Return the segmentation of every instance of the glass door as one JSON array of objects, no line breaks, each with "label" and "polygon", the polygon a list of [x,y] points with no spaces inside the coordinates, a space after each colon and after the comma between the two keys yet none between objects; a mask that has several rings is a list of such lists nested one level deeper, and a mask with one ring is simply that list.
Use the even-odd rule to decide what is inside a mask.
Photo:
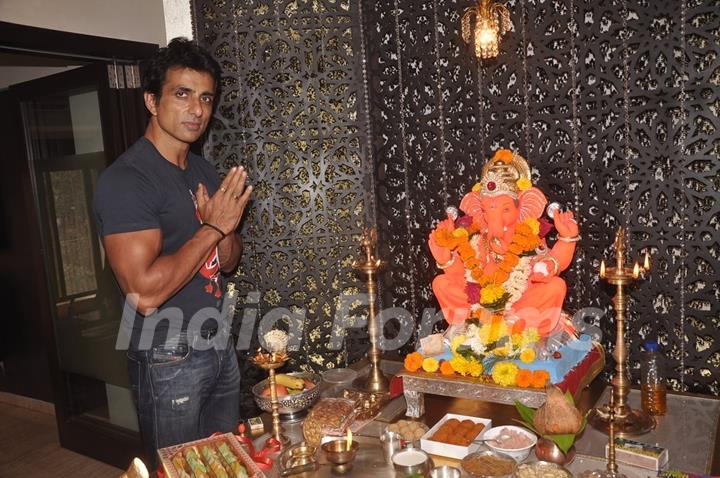
[{"label": "glass door", "polygon": [[109,107],[119,101],[107,101],[111,91],[104,84],[103,69],[94,64],[56,77],[50,77],[23,91],[20,103],[25,139],[42,239],[48,298],[51,308],[55,346],[54,357],[61,390],[57,390],[58,422],[62,445],[109,462],[115,461],[116,451],[102,450],[101,446],[123,448],[118,442],[98,442],[99,433],[131,445],[139,445],[137,417],[128,382],[125,350],[115,349],[122,311],[121,295],[106,260],[94,223],[92,200],[98,176],[124,145],[113,145],[113,136],[106,131],[122,121],[109,116],[121,114]]}]

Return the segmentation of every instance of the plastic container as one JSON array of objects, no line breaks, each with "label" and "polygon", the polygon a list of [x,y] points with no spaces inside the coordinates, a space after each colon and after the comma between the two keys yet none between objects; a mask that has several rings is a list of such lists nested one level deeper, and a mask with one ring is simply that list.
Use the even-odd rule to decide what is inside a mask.
[{"label": "plastic container", "polygon": [[336,368],[326,370],[321,373],[323,381],[326,385],[326,386],[322,393],[322,397],[334,397],[342,394],[343,390],[351,388],[354,381],[358,375],[357,371],[349,368]]},{"label": "plastic container", "polygon": [[644,344],[645,351],[641,359],[641,399],[642,409],[647,413],[651,415],[665,415],[667,410],[666,399],[666,388],[664,362],[658,350],[658,344],[654,341],[649,341]]}]

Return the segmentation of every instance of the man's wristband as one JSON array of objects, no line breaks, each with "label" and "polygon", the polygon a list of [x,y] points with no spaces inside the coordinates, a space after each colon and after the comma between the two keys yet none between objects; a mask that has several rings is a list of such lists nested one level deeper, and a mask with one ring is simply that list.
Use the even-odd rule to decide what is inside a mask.
[{"label": "man's wristband", "polygon": [[214,230],[220,234],[222,240],[223,239],[225,238],[227,234],[226,234],[218,227],[212,224],[204,222],[202,225],[210,228]]}]

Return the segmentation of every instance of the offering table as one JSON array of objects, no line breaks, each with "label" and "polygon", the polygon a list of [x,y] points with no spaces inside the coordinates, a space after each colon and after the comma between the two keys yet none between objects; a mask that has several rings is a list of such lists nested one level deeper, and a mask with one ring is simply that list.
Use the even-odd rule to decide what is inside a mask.
[{"label": "offering table", "polygon": [[535,408],[541,406],[545,400],[545,394],[544,389],[524,389],[504,387],[489,383],[482,383],[472,377],[457,377],[447,378],[434,374],[422,372],[411,372],[403,371],[397,375],[402,378],[404,394],[407,402],[406,416],[414,418],[419,418],[425,414],[424,393],[464,399],[477,400],[492,403],[513,405],[516,399],[529,406]]},{"label": "offering table", "polygon": [[[430,394],[463,399],[478,400],[491,403],[513,405],[517,400],[532,408],[537,408],[545,402],[545,393],[544,389],[505,387],[479,380],[475,378],[456,375],[447,377],[436,373],[426,373],[421,370],[413,372],[402,369],[395,375],[403,380],[403,390],[407,403],[406,416],[419,419],[425,412],[424,401],[424,394]],[[579,365],[568,374],[559,386],[563,390],[570,391],[577,402],[580,398],[581,394],[592,382],[603,369],[605,364],[605,356],[599,344]]]},{"label": "offering table", "polygon": [[[639,441],[658,444],[668,449],[670,454],[670,468],[699,473],[720,475],[720,399],[714,397],[668,392],[668,415],[660,418],[654,432],[635,438]],[[423,399],[424,414],[418,419],[430,426],[440,421],[446,413],[452,413],[491,418],[494,426],[503,425],[516,425],[515,420],[520,418],[512,404],[481,401],[476,397],[449,399],[431,389]],[[352,472],[344,476],[383,478],[395,478],[395,473],[391,465],[385,463],[378,436],[389,423],[375,420],[359,430],[354,436],[360,447]],[[605,467],[604,445],[607,441],[607,436],[588,426],[576,443],[577,457],[567,468],[576,475],[583,471]],[[610,390],[602,380],[595,380],[577,394],[576,403],[582,413],[606,402]],[[644,478],[655,476],[655,472],[619,463],[620,471],[630,478]],[[285,431],[293,444],[303,441],[302,422],[284,424]],[[395,360],[383,360],[380,367],[388,376],[409,374],[402,371],[402,362]],[[333,476],[329,465],[322,464],[317,471],[296,475],[304,478]],[[368,369],[366,360],[362,360],[351,367],[360,373],[357,383],[361,383]],[[459,467],[459,461],[433,455],[435,466],[448,465]],[[632,390],[629,396],[630,406],[639,407],[639,390]],[[266,473],[268,477],[280,476],[276,461],[275,467]],[[263,414],[266,430],[270,429],[271,418],[269,414]],[[256,445],[261,446],[268,435],[256,439]],[[535,459],[532,452],[529,459]]]}]

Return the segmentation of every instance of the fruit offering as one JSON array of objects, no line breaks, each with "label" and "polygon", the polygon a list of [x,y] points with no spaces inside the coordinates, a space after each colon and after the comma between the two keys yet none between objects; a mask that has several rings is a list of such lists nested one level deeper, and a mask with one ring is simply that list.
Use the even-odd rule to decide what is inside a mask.
[{"label": "fruit offering", "polygon": [[483,430],[485,426],[483,423],[476,423],[471,420],[467,419],[461,421],[455,418],[450,418],[442,424],[438,430],[433,435],[429,440],[460,446],[468,446]]},{"label": "fruit offering", "polygon": [[[315,387],[316,385],[312,380],[285,374],[276,374],[276,389],[278,397],[285,397],[285,396],[298,394]],[[269,384],[262,390],[262,395],[266,397],[270,397],[271,393]]]},{"label": "fruit offering", "polygon": [[419,422],[408,420],[399,420],[398,422],[388,425],[387,431],[395,432],[400,434],[405,441],[413,441],[418,440],[428,431],[428,427],[424,424]]}]

